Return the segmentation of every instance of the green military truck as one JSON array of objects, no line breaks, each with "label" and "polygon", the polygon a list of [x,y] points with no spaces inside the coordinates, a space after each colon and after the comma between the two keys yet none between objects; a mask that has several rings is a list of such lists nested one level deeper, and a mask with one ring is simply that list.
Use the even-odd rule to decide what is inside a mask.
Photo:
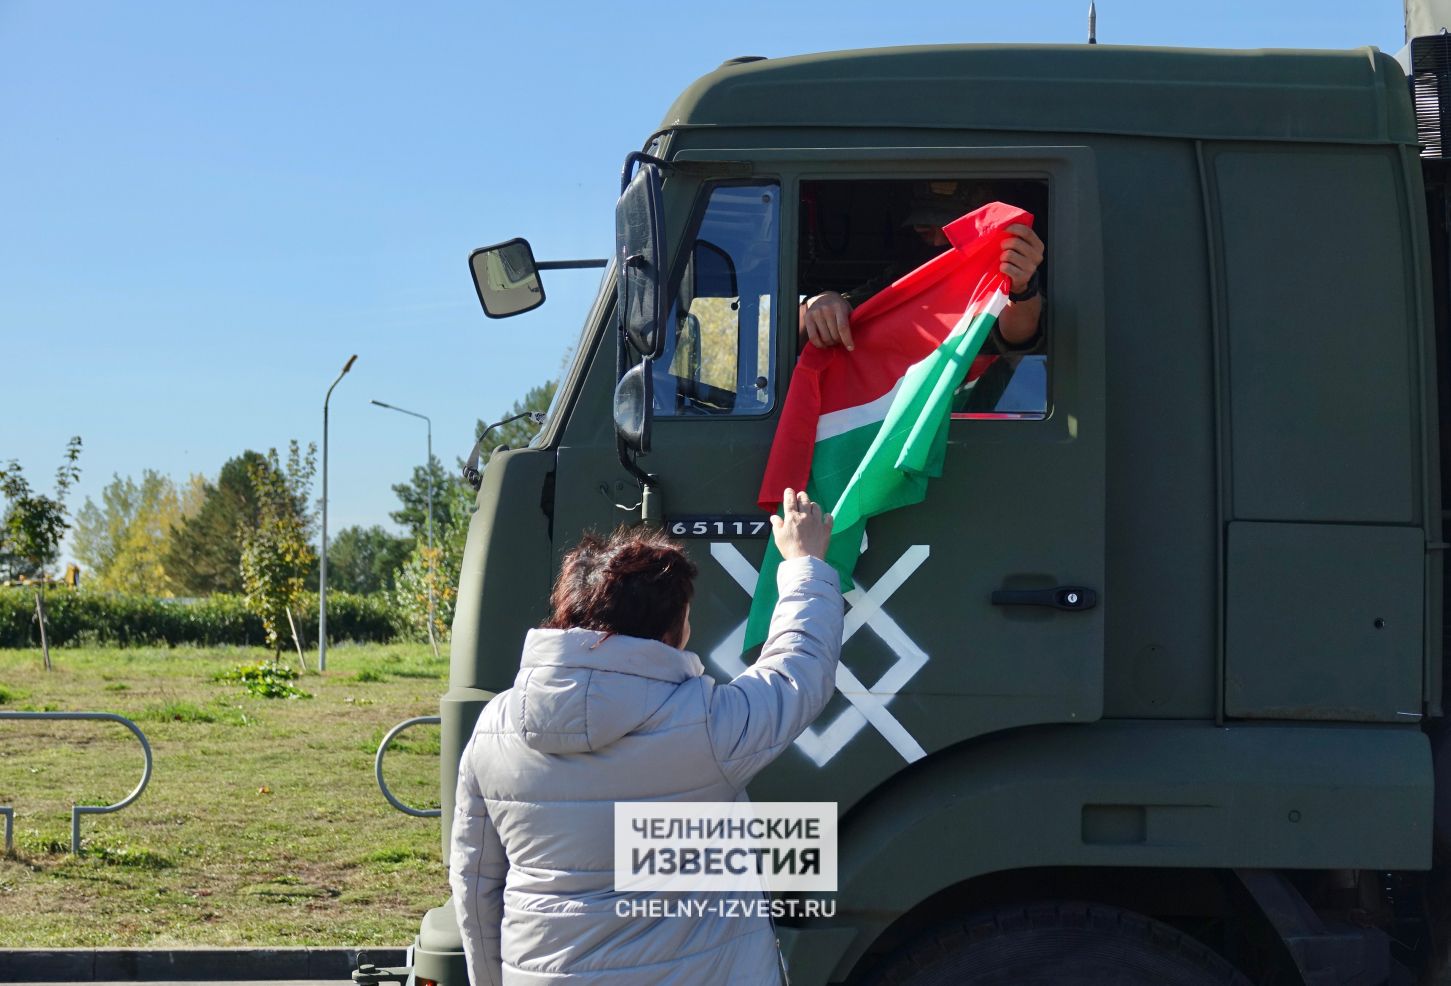
[{"label": "green military truck", "polygon": [[[1228,51],[1082,46],[940,46],[732,60],[688,87],[626,167],[612,260],[543,430],[532,446],[495,455],[484,470],[460,581],[449,689],[441,700],[444,845],[460,751],[482,706],[513,681],[524,631],[540,622],[558,560],[585,530],[652,522],[685,539],[700,568],[691,641],[711,672],[726,678],[743,668],[742,629],[765,544],[757,491],[797,354],[799,299],[867,281],[889,262],[912,198],[925,184],[1026,206],[1047,245],[1042,341],[1000,360],[993,396],[953,413],[944,473],[921,504],[874,519],[848,609],[839,692],[820,720],[751,787],[754,800],[834,801],[840,808],[839,884],[828,916],[786,913],[777,923],[793,983],[1401,983],[1433,967],[1450,931],[1437,863],[1451,833],[1451,750],[1439,738],[1445,688],[1445,468],[1451,460],[1451,142],[1451,37],[1422,36],[1397,59],[1377,51]],[[528,309],[544,299],[532,255],[517,240],[474,257],[478,269],[511,272],[479,287],[493,315]],[[465,975],[451,901],[425,915],[411,958],[412,981],[463,985]]]}]

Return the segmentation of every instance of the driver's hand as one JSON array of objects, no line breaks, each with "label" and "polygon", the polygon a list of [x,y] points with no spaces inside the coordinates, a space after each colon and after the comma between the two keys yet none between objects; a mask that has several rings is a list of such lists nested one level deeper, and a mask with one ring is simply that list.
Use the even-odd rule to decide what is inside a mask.
[{"label": "driver's hand", "polygon": [[1024,291],[1029,281],[1042,262],[1045,250],[1043,242],[1032,228],[1023,224],[1012,224],[1007,227],[1000,262],[1000,271],[1010,277],[1012,292],[1017,293]]},{"label": "driver's hand", "polygon": [[850,351],[854,348],[850,326],[851,305],[837,292],[827,291],[806,300],[800,305],[799,320],[801,332],[813,345],[822,348],[840,344]]}]

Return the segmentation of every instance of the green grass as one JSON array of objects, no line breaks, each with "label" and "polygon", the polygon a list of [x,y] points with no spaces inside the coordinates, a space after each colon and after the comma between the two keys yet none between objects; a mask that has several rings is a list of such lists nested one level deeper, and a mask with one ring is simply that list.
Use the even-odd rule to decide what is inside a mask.
[{"label": "green grass", "polygon": [[139,722],[171,722],[214,723],[224,720],[236,724],[246,724],[239,708],[235,710],[220,708],[215,704],[210,708],[205,708],[194,703],[185,701],[172,700],[163,703],[150,705],[127,717]]},{"label": "green grass", "polygon": [[[71,804],[111,805],[128,795],[141,776],[142,754],[132,735],[118,724],[102,722],[0,721],[0,803],[15,807],[15,854],[0,860],[0,943],[19,948],[217,946],[252,944],[403,945],[410,941],[425,910],[443,902],[449,892],[439,853],[439,821],[407,817],[386,805],[372,778],[376,739],[404,717],[435,714],[447,673],[447,659],[435,660],[426,645],[332,646],[326,675],[307,673],[295,682],[315,697],[303,701],[257,697],[216,675],[270,657],[265,651],[236,648],[65,648],[53,650],[54,672],[45,673],[38,651],[0,650],[0,704],[7,708],[113,711],[136,720],[152,743],[155,761],[153,781],[136,802],[118,813],[82,816],[83,854],[69,854]],[[437,806],[438,727],[412,727],[390,750],[386,766],[389,784],[405,803]]]},{"label": "green grass", "polygon": [[95,858],[105,865],[155,870],[170,868],[176,864],[165,855],[151,850],[123,844],[113,845],[101,844],[83,847],[83,855],[89,858]]},{"label": "green grass", "polygon": [[412,863],[429,858],[428,854],[420,852],[416,847],[402,846],[395,846],[374,851],[363,857],[362,862],[367,865],[380,865],[392,867],[398,864]]},{"label": "green grass", "polygon": [[[389,746],[386,761],[389,777],[392,771],[392,759],[395,754],[415,754],[425,756],[437,756],[441,753],[440,739],[437,727],[421,724],[410,727],[395,737]],[[386,727],[379,727],[359,743],[358,749],[371,755],[375,754],[381,741],[393,724]]]}]

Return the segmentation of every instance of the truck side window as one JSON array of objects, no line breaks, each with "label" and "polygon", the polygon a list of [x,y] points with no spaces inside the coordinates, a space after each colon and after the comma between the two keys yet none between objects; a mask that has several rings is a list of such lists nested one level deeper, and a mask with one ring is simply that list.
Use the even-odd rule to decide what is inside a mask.
[{"label": "truck side window", "polygon": [[773,183],[714,185],[696,231],[680,281],[675,287],[664,352],[655,365],[655,414],[662,416],[709,415],[758,415],[770,411],[773,401],[774,315],[778,307],[779,188]]},{"label": "truck side window", "polygon": [[[995,200],[1017,205],[1035,214],[1035,228],[1046,240],[1048,187],[1045,181],[1025,179],[973,179],[947,176],[907,179],[815,180],[802,181],[800,208],[799,280],[802,301],[832,291],[854,308],[948,247],[940,228],[957,217]],[[1045,300],[1036,338],[1011,346],[996,332],[988,339],[953,401],[953,419],[1042,419],[1049,408],[1049,269],[1054,245],[1047,242],[1045,260],[1039,271],[1040,292]]]}]

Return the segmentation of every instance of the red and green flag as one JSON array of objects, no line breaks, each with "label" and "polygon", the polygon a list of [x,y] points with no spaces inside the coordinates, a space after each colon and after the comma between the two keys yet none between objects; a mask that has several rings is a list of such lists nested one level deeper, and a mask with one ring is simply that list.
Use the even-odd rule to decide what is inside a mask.
[{"label": "red and green flag", "polygon": [[[1008,300],[1009,278],[999,271],[1002,241],[1010,224],[1032,225],[1032,215],[996,201],[956,220],[943,229],[952,247],[858,306],[851,316],[854,349],[807,347],[795,368],[758,497],[762,510],[778,511],[783,488],[802,489],[836,517],[827,557],[848,590],[870,517],[923,500],[929,478],[940,477],[954,393],[992,358],[978,355]],[[768,545],[753,600],[744,645],[747,650],[763,643],[777,596],[775,574],[780,557],[772,541]]]}]

